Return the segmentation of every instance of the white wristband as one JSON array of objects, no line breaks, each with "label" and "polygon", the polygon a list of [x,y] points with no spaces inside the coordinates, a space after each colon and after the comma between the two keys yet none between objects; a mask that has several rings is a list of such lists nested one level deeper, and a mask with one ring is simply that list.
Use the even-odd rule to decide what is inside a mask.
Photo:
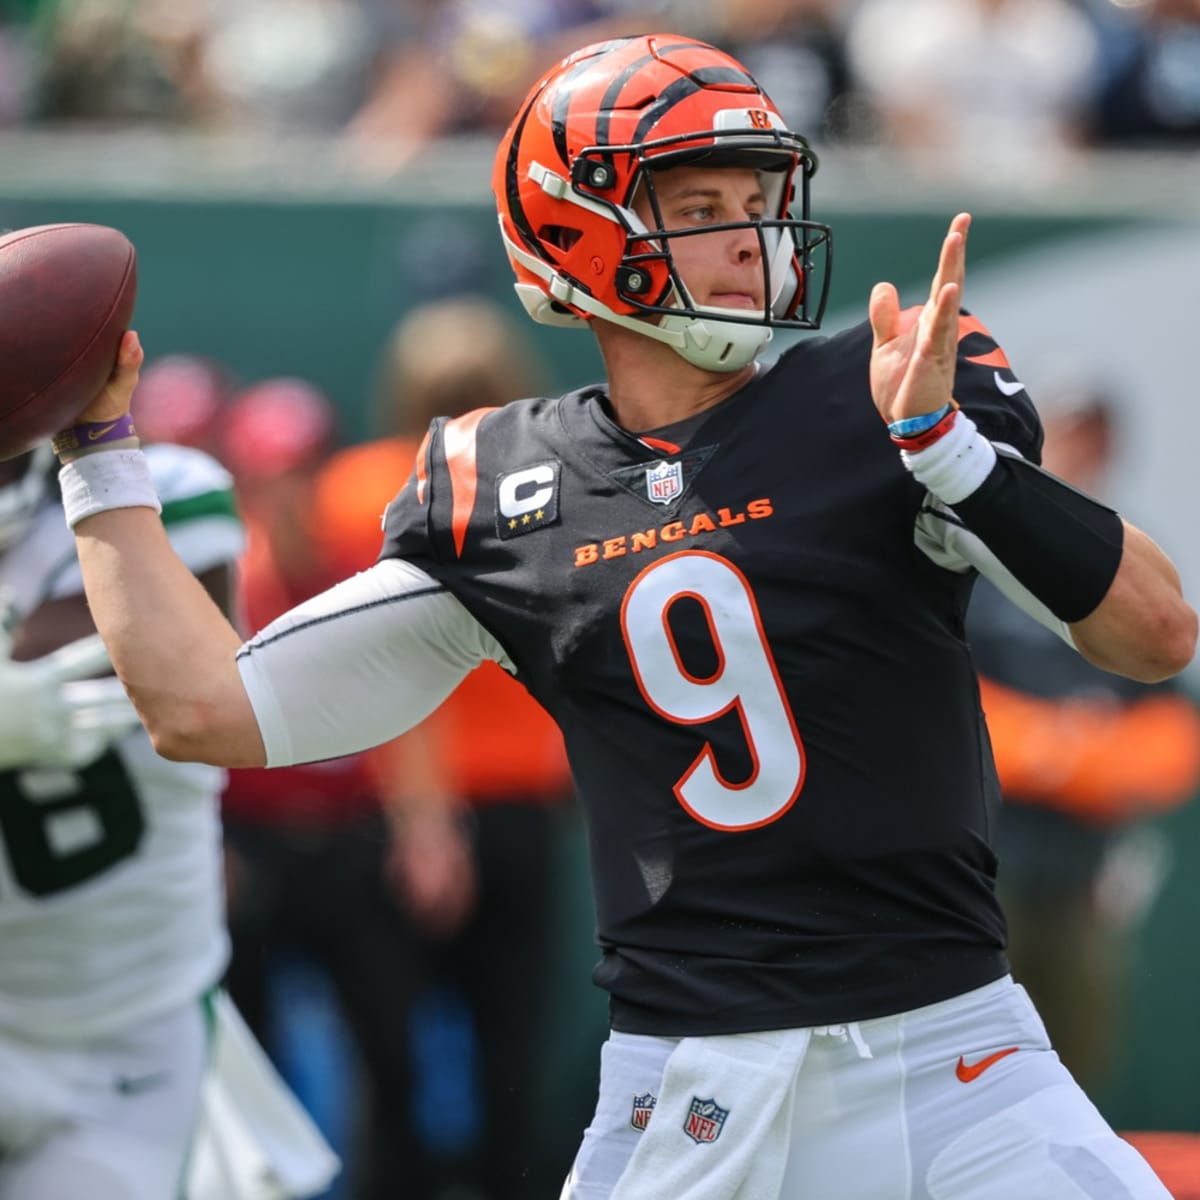
[{"label": "white wristband", "polygon": [[131,507],[150,507],[160,514],[162,510],[145,456],[138,447],[100,451],[84,455],[63,465],[58,474],[67,524],[72,529],[85,518],[111,509]]},{"label": "white wristband", "polygon": [[964,413],[959,410],[950,430],[932,445],[920,451],[900,451],[902,462],[915,478],[940,500],[951,506],[973,494],[990,474],[996,462],[996,452],[991,442],[979,432],[974,422]]}]

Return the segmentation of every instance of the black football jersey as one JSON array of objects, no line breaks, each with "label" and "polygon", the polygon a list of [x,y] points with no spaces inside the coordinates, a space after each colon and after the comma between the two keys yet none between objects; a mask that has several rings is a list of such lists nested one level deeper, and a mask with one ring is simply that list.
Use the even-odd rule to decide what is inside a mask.
[{"label": "black football jersey", "polygon": [[[984,984],[1004,973],[1004,924],[993,894],[995,860],[988,842],[999,796],[963,622],[972,577],[935,566],[913,543],[924,492],[904,468],[868,391],[871,331],[865,326],[798,344],[711,415],[678,454],[651,447],[610,420],[601,387],[521,402],[432,425],[413,477],[387,512],[383,556],[410,559],[444,584],[505,647],[523,682],[561,726],[587,824],[601,959],[594,978],[611,993],[613,1027],[642,1034],[687,1035],[824,1024],[896,1013]],[[1038,461],[1041,433],[1035,413],[987,330],[964,314],[955,397],[986,435]]]}]

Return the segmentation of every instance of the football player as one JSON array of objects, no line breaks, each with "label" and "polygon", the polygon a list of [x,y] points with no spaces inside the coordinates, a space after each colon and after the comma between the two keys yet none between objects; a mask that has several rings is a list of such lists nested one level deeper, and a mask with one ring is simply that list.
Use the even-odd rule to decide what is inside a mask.
[{"label": "football player", "polygon": [[324,758],[386,739],[430,712],[475,664],[491,658],[518,676],[561,724],[588,826],[601,958],[594,977],[611,995],[612,1033],[603,1053],[599,1102],[563,1195],[570,1198],[769,1197],[847,1200],[1167,1196],[1144,1161],[1111,1131],[1058,1060],[1027,997],[1009,976],[989,838],[999,796],[962,619],[973,578],[981,572],[1093,663],[1140,680],[1172,676],[1193,657],[1197,622],[1167,556],[1114,512],[1040,471],[1038,415],[999,345],[962,304],[968,215],[950,222],[926,303],[904,311],[890,283],[872,290],[868,322],[832,338],[805,337],[771,365],[760,358],[775,329],[816,329],[824,302],[829,231],[809,215],[813,153],[735,59],[684,37],[664,35],[610,41],[578,50],[537,82],[498,149],[494,182],[502,232],[524,308],[541,322],[592,327],[607,365],[604,383],[432,424],[412,476],[390,507],[376,566],[287,614],[244,643],[168,548],[146,464],[123,423],[142,350],[129,334],[116,373],[82,420],[117,425],[84,453],[79,430],[60,438],[64,491],[99,629],[157,747],[170,758],[256,765]]},{"label": "football player", "polygon": [[[48,446],[0,464],[0,1008],[0,1200],[160,1200],[178,1195],[198,1131],[203,1149],[187,1200],[230,1196],[228,1180],[214,1165],[275,1180],[259,1150],[235,1152],[265,1119],[269,1146],[278,1126],[304,1153],[303,1167],[318,1165],[320,1187],[332,1176],[329,1151],[240,1029],[227,999],[216,990],[227,961],[218,810],[224,771],[204,764],[169,762],[155,754],[94,630],[53,475],[54,454]],[[145,451],[171,544],[224,611],[243,537],[227,472],[204,452],[158,444]],[[213,1056],[228,1076],[256,1079],[268,1102],[246,1117],[226,1081],[208,1069]],[[282,1191],[272,1183],[271,1195],[308,1195],[319,1188]],[[222,1107],[220,1124],[208,1119],[213,1101]]]},{"label": "football player", "polygon": [[[0,466],[11,476],[0,491],[5,512],[0,547],[0,584],[9,605],[0,690],[0,1197],[22,1200],[137,1197],[153,1200],[176,1194],[196,1122],[208,1052],[208,1003],[226,963],[217,804],[223,773],[213,766],[167,762],[155,755],[103,652],[84,599],[73,539],[62,537],[62,509],[52,477],[53,453],[46,447]],[[223,598],[243,539],[227,475],[214,461],[197,452],[162,446],[146,450],[172,543],[213,594]]]}]

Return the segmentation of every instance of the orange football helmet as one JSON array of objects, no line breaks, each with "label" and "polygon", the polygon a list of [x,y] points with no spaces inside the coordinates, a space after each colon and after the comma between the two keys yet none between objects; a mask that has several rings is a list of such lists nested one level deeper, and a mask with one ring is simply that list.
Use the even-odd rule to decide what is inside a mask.
[{"label": "orange football helmet", "polygon": [[[806,140],[788,129],[776,107],[741,64],[715,47],[681,36],[661,34],[626,38],[587,46],[558,63],[535,84],[499,145],[492,179],[502,234],[522,303],[536,321],[563,326],[599,317],[670,345],[686,360],[709,370],[730,371],[746,366],[771,339],[773,328],[818,329],[827,299],[831,244],[829,227],[809,220],[809,182],[818,162]],[[741,227],[758,231],[764,275],[762,310],[719,308],[694,304],[671,256],[672,238]],[[763,218],[688,230],[665,230],[654,189],[654,172],[683,164],[750,167],[757,171],[767,203]],[[633,209],[641,188],[656,224],[649,228]],[[819,250],[820,281],[813,287],[814,253]]]}]

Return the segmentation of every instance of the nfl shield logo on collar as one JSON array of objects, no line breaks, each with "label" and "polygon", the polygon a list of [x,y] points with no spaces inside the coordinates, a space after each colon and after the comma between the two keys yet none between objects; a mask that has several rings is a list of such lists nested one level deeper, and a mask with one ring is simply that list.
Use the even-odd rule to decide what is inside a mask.
[{"label": "nfl shield logo on collar", "polygon": [[683,1126],[684,1132],[698,1144],[713,1143],[720,1134],[730,1110],[722,1108],[712,1099],[693,1098]]},{"label": "nfl shield logo on collar", "polygon": [[667,505],[683,491],[683,470],[681,462],[668,462],[663,460],[646,470],[646,485],[648,498],[653,502]]}]

